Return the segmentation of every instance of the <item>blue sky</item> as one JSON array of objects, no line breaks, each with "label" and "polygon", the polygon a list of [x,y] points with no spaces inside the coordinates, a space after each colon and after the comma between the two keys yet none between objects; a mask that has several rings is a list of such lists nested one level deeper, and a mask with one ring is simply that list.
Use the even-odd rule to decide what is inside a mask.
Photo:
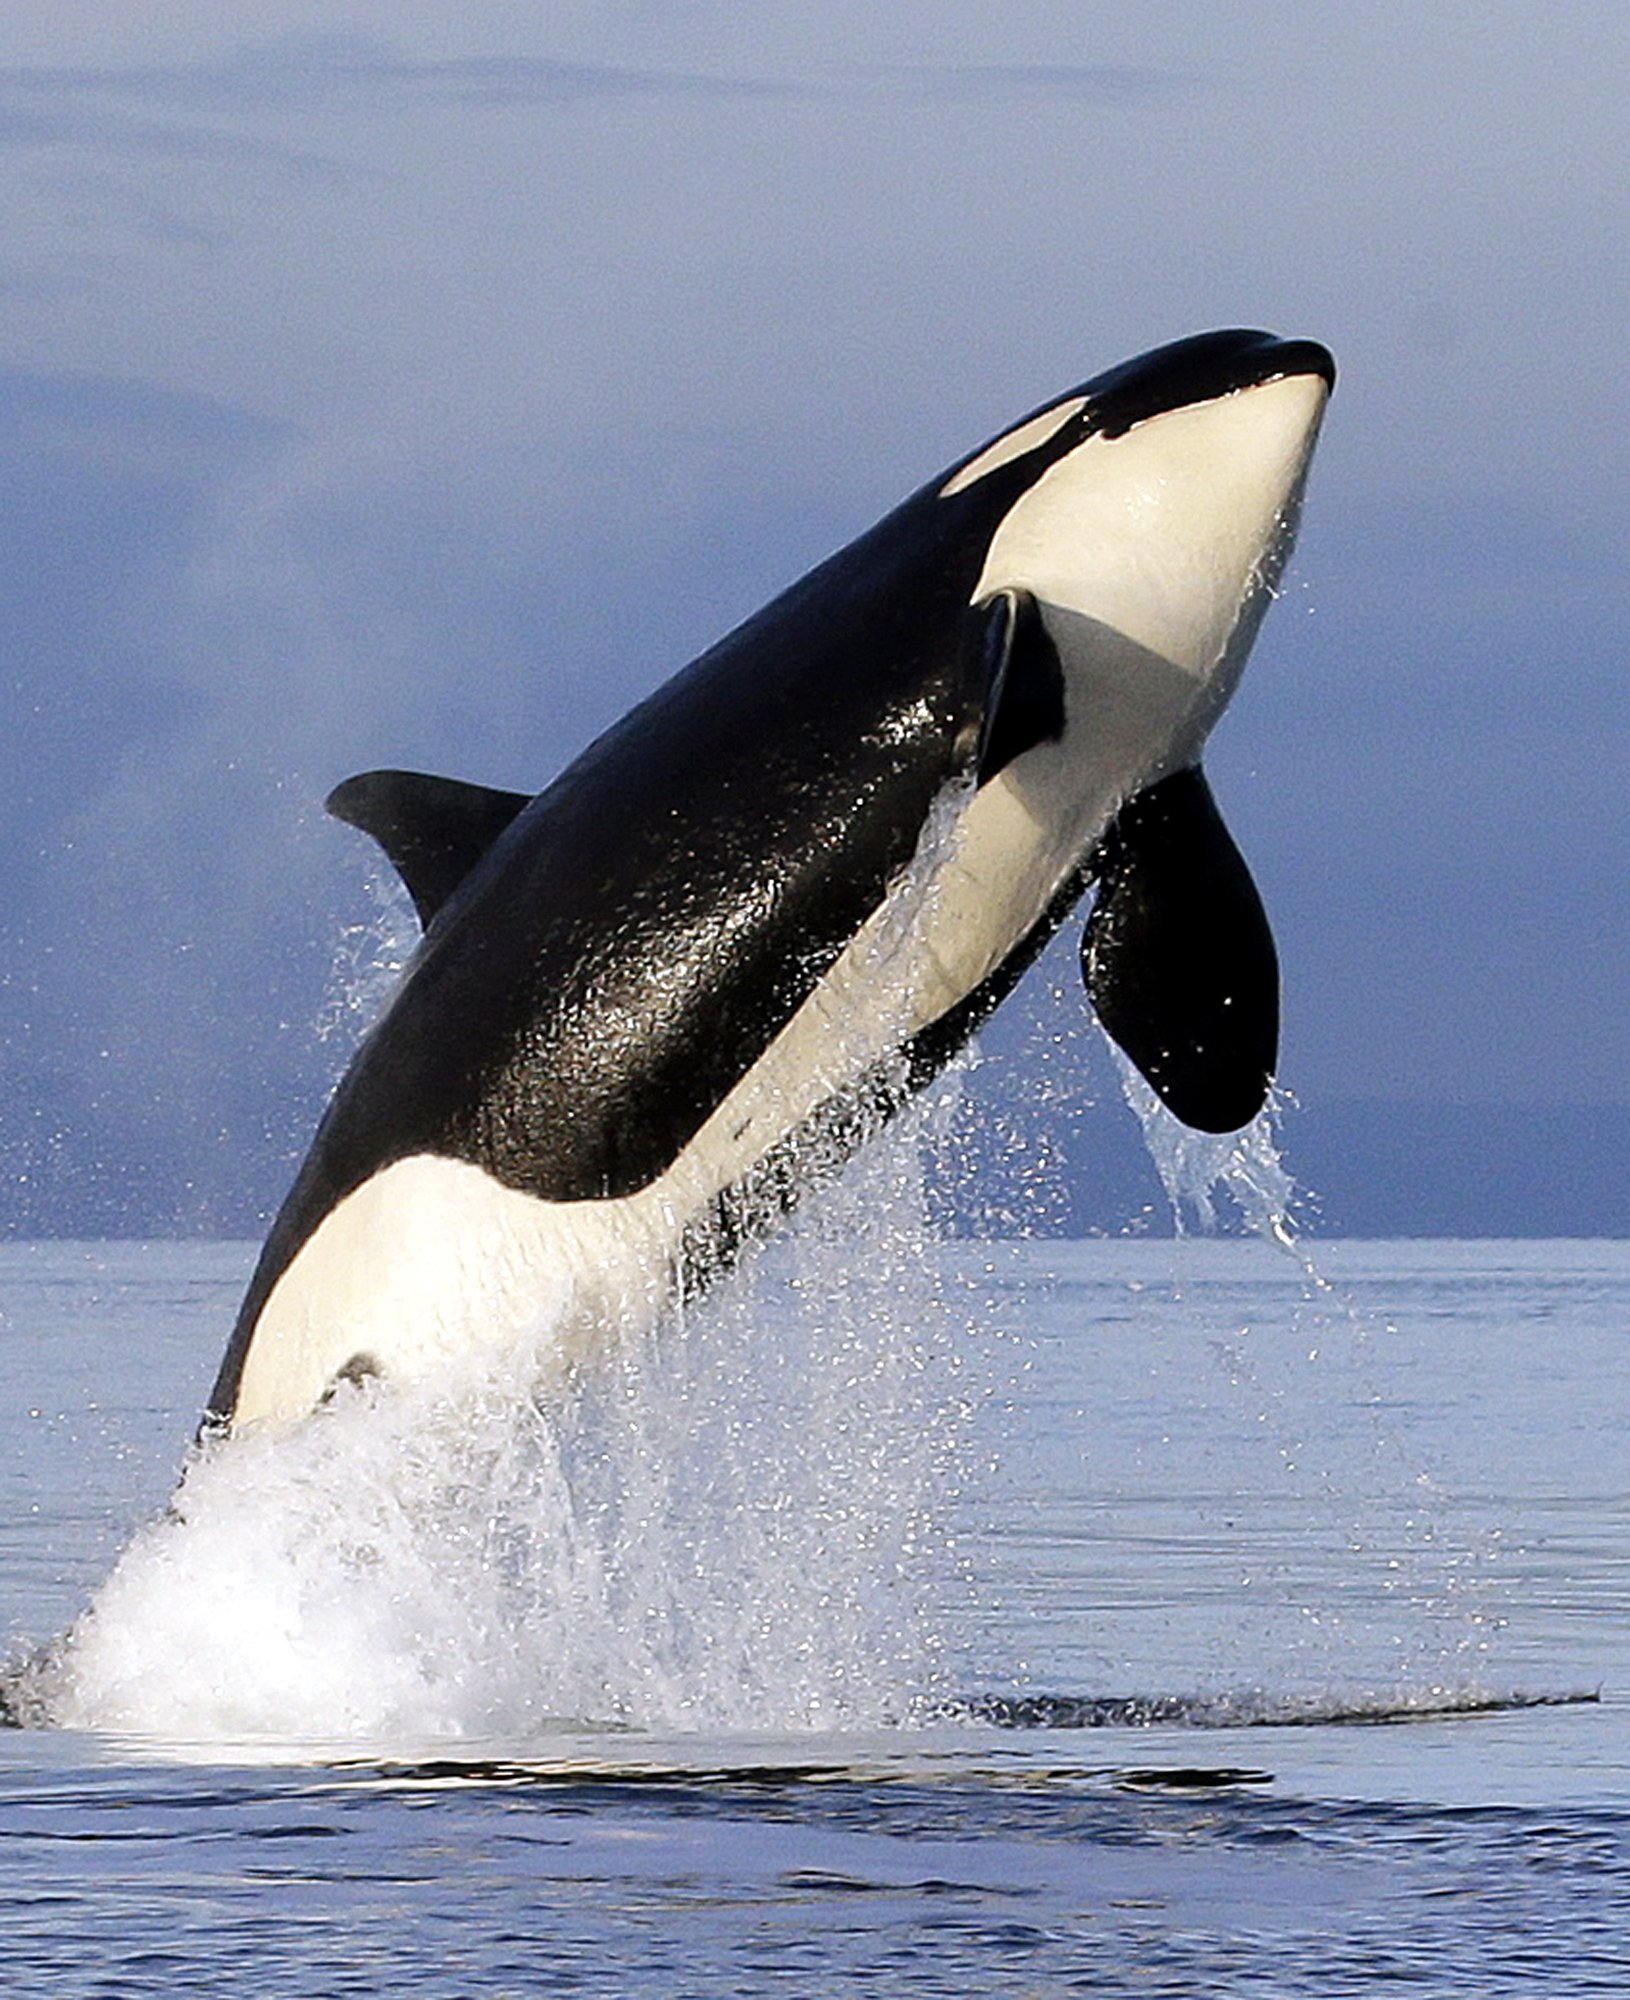
[{"label": "blue sky", "polygon": [[1302,1099],[1630,1106],[1627,491],[1624,372],[1630,17],[1612,6],[902,5],[257,5],[58,4],[12,6],[0,26],[0,426],[13,492],[0,552],[6,630],[0,1021],[8,1172],[63,1163],[127,1189],[185,1184],[204,1218],[275,1195],[334,1060],[313,1035],[340,930],[373,910],[358,837],[323,823],[315,801],[350,770],[400,762],[535,788],[642,692],[935,470],[1021,411],[1124,355],[1206,325],[1255,324],[1327,340],[1341,365],[1298,562],[1210,759],[1216,788],[1274,914],[1286,978],[1285,1079]]}]

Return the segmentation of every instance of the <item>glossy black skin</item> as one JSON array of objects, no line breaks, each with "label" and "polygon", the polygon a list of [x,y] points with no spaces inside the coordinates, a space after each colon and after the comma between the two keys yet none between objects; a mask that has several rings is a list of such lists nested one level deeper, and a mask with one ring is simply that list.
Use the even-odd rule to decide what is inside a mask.
[{"label": "glossy black skin", "polygon": [[1264,1102],[1277,1059],[1279,1015],[1278,963],[1271,928],[1250,872],[1223,823],[1200,769],[1175,772],[1128,800],[1100,842],[1093,862],[1097,893],[1082,941],[1082,974],[1101,1024],[1171,1109],[1196,1130],[1235,1132],[1255,1117]]},{"label": "glossy black skin", "polygon": [[[1085,409],[1042,445],[943,499],[944,474],[642,702],[523,810],[440,908],[390,1009],[356,1052],[265,1246],[209,1403],[212,1419],[228,1421],[254,1325],[272,1287],[325,1214],[391,1162],[422,1153],[473,1163],[510,1189],[557,1202],[630,1194],[661,1174],[802,1004],[911,859],[932,802],[951,777],[974,768],[999,722],[989,613],[969,607],[995,527],[1043,470],[1095,430],[1114,434],[1149,415],[1288,374],[1331,370],[1322,348],[1231,331],[1177,343],[1084,384]],[[923,1073],[943,1061],[1011,981],[999,978],[923,1040]]]}]

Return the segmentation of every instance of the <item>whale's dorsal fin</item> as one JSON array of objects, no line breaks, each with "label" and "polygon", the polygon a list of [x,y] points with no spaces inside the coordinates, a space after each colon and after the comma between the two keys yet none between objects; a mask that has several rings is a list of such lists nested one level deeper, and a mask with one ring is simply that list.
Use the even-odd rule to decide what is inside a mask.
[{"label": "whale's dorsal fin", "polygon": [[398,871],[413,901],[422,925],[427,928],[448,898],[522,810],[531,803],[530,796],[400,769],[361,773],[342,782],[325,801],[328,813],[372,836]]},{"label": "whale's dorsal fin", "polygon": [[1084,981],[1102,1024],[1176,1116],[1191,1127],[1212,1132],[1235,1131],[1257,1115],[1265,1101],[1277,1059],[1279,992],[1277,959],[1269,922],[1246,864],[1224,826],[1202,772],[1196,767],[1176,772],[1126,802],[1096,853],[1097,897],[1082,943]]}]

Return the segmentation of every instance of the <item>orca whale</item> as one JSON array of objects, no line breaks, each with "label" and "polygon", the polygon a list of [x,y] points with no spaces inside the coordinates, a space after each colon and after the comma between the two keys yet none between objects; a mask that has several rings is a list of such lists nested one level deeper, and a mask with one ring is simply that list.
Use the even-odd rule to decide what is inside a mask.
[{"label": "orca whale", "polygon": [[473,1341],[539,1340],[564,1365],[609,1317],[651,1313],[706,1281],[943,1066],[1001,1000],[1089,885],[1082,977],[1102,1023],[1180,1120],[1232,1131],[1260,1110],[1276,1063],[1279,972],[1264,909],[1199,770],[1205,739],[1231,695],[1289,550],[1334,364],[1319,344],[1229,329],[1184,339],[1116,367],[1038,409],[938,477],[646,698],[535,798],[405,771],[370,771],[338,786],[328,810],[373,837],[403,876],[424,935],[389,1007],[359,1047],[267,1238],[208,1403],[206,1432],[303,1417],[350,1380],[419,1378]]}]

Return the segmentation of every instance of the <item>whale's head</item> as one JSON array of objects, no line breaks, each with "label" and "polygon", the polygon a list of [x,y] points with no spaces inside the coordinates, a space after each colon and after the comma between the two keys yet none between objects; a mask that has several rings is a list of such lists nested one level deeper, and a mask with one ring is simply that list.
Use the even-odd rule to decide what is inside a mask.
[{"label": "whale's head", "polygon": [[1323,346],[1244,329],[1183,339],[1110,370],[1026,418],[956,467],[937,489],[941,501],[984,512],[985,554],[972,595],[977,604],[1006,589],[1033,596],[1063,665],[1071,701],[1115,708],[1129,699],[1148,725],[1140,778],[1193,761],[1231,693],[1294,538],[1303,484],[1335,370]]}]

